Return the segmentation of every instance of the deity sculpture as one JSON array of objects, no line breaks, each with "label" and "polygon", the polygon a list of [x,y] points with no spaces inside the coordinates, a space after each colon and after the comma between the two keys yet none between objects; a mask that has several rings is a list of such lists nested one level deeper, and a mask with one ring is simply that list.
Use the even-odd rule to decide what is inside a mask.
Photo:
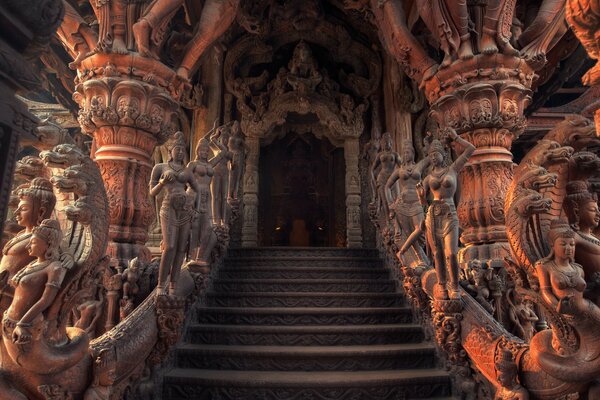
[{"label": "deity sculpture", "polygon": [[0,304],[1,310],[6,310],[11,303],[13,290],[9,283],[13,276],[34,259],[28,252],[27,247],[34,228],[40,224],[42,220],[49,218],[54,210],[56,200],[51,182],[44,178],[34,178],[28,185],[16,191],[19,198],[18,206],[15,212],[16,220],[19,225],[25,228],[21,231],[4,246],[3,251],[3,256],[0,262],[0,278],[3,286],[1,294],[2,296]]},{"label": "deity sculpture", "polygon": [[[375,182],[376,194],[378,195],[374,198],[374,202],[378,211],[383,208],[385,215],[389,215],[388,204],[386,200],[386,184],[388,180],[393,173],[395,169],[401,165],[400,155],[392,150],[392,141],[390,133],[386,132],[382,136],[381,140],[382,144],[382,148],[377,155],[372,164],[370,170],[371,179]],[[394,188],[392,191],[392,196],[395,197],[398,191]]]},{"label": "deity sculpture", "polygon": [[468,59],[473,57],[473,53],[469,29],[469,17],[466,0],[436,0],[432,1],[424,0],[417,0],[418,11],[422,19],[430,31],[439,42],[441,48],[445,55],[440,67],[443,68],[448,66],[452,63],[454,54],[462,60]]},{"label": "deity sculpture", "polygon": [[228,147],[232,154],[232,158],[229,162],[229,190],[228,199],[235,201],[237,202],[240,183],[243,175],[243,169],[245,165],[245,156],[248,149],[245,143],[245,139],[243,133],[241,132],[239,122],[235,121],[232,126],[232,136],[229,138]]},{"label": "deity sculpture", "polygon": [[227,200],[229,192],[228,184],[230,180],[228,164],[233,160],[234,153],[227,148],[231,134],[231,128],[228,124],[216,129],[214,133],[210,136],[210,142],[215,148],[224,162],[215,164],[214,169],[214,173],[211,187],[213,215],[213,223],[216,225],[222,225],[226,224],[227,212]]},{"label": "deity sculpture", "polygon": [[513,359],[512,353],[508,350],[501,350],[496,356],[494,363],[497,375],[497,379],[501,386],[497,390],[493,400],[529,400],[529,394],[525,388],[519,384],[517,380],[518,376],[518,368]]},{"label": "deity sculpture", "polygon": [[96,37],[93,31],[87,25],[83,19],[73,7],[67,1],[63,1],[65,12],[63,21],[56,34],[66,43],[72,43],[69,50],[74,54],[74,61],[68,65],[74,69],[80,64],[82,60],[90,54],[96,48]]},{"label": "deity sculpture", "polygon": [[[429,158],[425,158],[415,165],[415,154],[412,141],[408,140],[403,143],[403,155],[401,165],[390,176],[385,185],[385,189],[386,197],[383,199],[388,202],[392,201],[392,189],[398,182],[400,191],[396,199],[389,207],[391,209],[389,217],[394,221],[395,225],[396,237],[403,235],[406,241],[422,225],[424,218],[424,212],[416,191],[416,185],[422,178],[423,173],[428,166],[430,162]],[[424,262],[424,254],[420,246],[413,246],[418,260]]]},{"label": "deity sculpture", "polygon": [[[195,35],[189,44],[183,60],[176,73],[187,82],[198,66],[199,59],[208,47],[227,30],[236,17],[239,0],[207,0],[203,6],[201,15],[195,31]],[[149,8],[141,19],[133,25],[133,32],[139,52],[144,56],[151,56],[151,44],[157,45],[161,43],[168,23],[173,17],[176,12],[183,4],[183,0],[156,0]]]},{"label": "deity sculpture", "polygon": [[198,194],[202,191],[191,171],[190,172],[184,163],[186,147],[182,132],[176,132],[174,141],[170,147],[170,158],[168,162],[155,165],[152,171],[150,185],[150,195],[156,197],[163,189],[167,192],[162,201],[160,212],[162,239],[161,247],[163,251],[160,264],[157,294],[161,295],[169,278],[169,294],[174,294],[179,276],[181,266],[185,258],[191,226],[192,218],[201,207],[201,196],[196,196],[195,207],[191,204],[190,198],[186,193],[186,187],[190,187]]},{"label": "deity sculpture", "polygon": [[62,371],[78,363],[87,354],[89,338],[85,332],[77,328],[70,328],[67,332],[68,339],[60,345],[52,342],[46,330],[52,329],[46,318],[46,313],[53,305],[63,286],[63,281],[68,271],[68,266],[60,261],[62,233],[58,220],[44,219],[39,225],[32,229],[31,238],[27,246],[28,254],[35,259],[14,275],[9,283],[14,287],[14,297],[2,320],[2,346],[10,358],[28,371],[40,372],[45,371]]},{"label": "deity sculpture", "polygon": [[594,235],[593,231],[599,226],[600,220],[600,214],[596,197],[589,192],[587,183],[584,181],[574,181],[567,183],[565,200],[563,204],[563,208],[568,218],[570,226],[576,233],[575,240],[577,248],[575,255],[575,260],[583,266],[587,276],[591,277],[596,273],[600,272],[600,240]]},{"label": "deity sculpture", "polygon": [[209,156],[212,152],[210,146],[209,139],[205,137],[198,142],[196,149],[196,160],[192,161],[188,164],[188,168],[196,181],[200,191],[191,194],[200,198],[197,218],[193,218],[190,242],[190,250],[192,259],[203,262],[207,262],[211,251],[216,242],[216,237],[212,229],[211,208],[211,182],[215,173],[214,170],[217,165],[223,161],[223,155],[226,150],[220,142],[216,142],[222,150],[209,160]]},{"label": "deity sculpture", "polygon": [[[427,242],[433,256],[437,280],[437,295],[444,299],[448,298],[447,278],[448,278],[451,298],[460,298],[460,291],[458,275],[459,269],[457,257],[459,229],[458,218],[454,202],[454,196],[457,189],[459,173],[475,150],[475,146],[461,137],[453,130],[448,129],[448,138],[465,147],[462,153],[450,166],[444,166],[446,152],[442,143],[437,139],[432,140],[428,150],[428,154],[433,168],[429,175],[416,188],[422,203],[426,204],[426,196],[429,191],[433,194],[433,200],[429,207],[425,223],[426,227]],[[422,229],[422,224],[405,243],[401,249],[401,254],[409,248],[421,233]]]}]

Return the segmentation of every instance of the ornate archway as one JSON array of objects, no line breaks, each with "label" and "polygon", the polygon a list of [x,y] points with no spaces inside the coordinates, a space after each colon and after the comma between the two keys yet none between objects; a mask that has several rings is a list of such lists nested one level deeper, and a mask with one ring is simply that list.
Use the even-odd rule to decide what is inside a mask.
[{"label": "ornate archway", "polygon": [[[228,91],[235,97],[242,130],[246,136],[249,152],[247,156],[243,187],[244,205],[242,235],[242,246],[257,246],[258,230],[259,158],[260,146],[271,142],[280,131],[276,128],[294,120],[299,120],[301,126],[310,125],[310,130],[318,137],[326,137],[333,145],[344,149],[345,166],[346,222],[346,242],[348,247],[362,247],[362,232],[360,212],[361,196],[360,176],[358,168],[359,154],[359,139],[365,129],[365,117],[370,105],[369,98],[377,89],[381,74],[381,67],[376,54],[355,42],[347,43],[346,52],[332,51],[328,60],[324,55],[329,53],[330,46],[338,45],[345,36],[341,28],[334,29],[332,25],[323,21],[321,25],[322,35],[317,43],[309,42],[296,31],[284,36],[278,36],[272,41],[276,45],[268,45],[252,37],[244,37],[234,45],[225,60],[225,80]],[[278,60],[279,68],[272,78],[266,63],[276,65]],[[331,68],[337,68],[337,79],[332,79]],[[324,65],[317,63],[314,53],[321,51],[319,59]],[[317,40],[318,32],[311,33],[305,36]]]}]

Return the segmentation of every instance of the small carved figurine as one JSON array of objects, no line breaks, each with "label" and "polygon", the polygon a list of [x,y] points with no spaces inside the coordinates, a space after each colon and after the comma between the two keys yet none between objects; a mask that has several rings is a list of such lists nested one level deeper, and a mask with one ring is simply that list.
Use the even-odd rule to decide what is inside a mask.
[{"label": "small carved figurine", "polygon": [[214,146],[220,157],[224,162],[215,164],[214,169],[214,175],[211,185],[211,189],[213,210],[213,223],[216,225],[223,225],[227,223],[227,200],[229,192],[228,185],[230,181],[228,163],[233,160],[234,154],[228,149],[227,145],[231,136],[231,127],[227,124],[216,129],[214,133],[210,137],[210,144]]},{"label": "small carved figurine", "polygon": [[[447,277],[449,281],[451,297],[460,298],[460,291],[458,275],[459,269],[457,257],[459,232],[458,219],[454,202],[454,196],[456,192],[458,183],[458,174],[462,169],[475,150],[475,146],[459,136],[451,128],[448,132],[448,137],[464,147],[463,153],[449,166],[443,166],[446,153],[443,144],[435,138],[429,146],[428,153],[433,168],[431,172],[417,188],[422,203],[426,203],[426,196],[429,191],[433,194],[433,200],[429,207],[425,223],[427,236],[427,242],[433,255],[438,284],[438,292],[442,299],[448,299]],[[413,232],[413,237],[404,244],[402,250],[406,250],[418,236],[423,228],[422,225],[418,231]]]},{"label": "small carved figurine", "polygon": [[501,350],[496,356],[494,363],[496,369],[498,382],[501,386],[497,390],[493,400],[529,400],[529,394],[527,390],[517,382],[518,374],[518,368],[513,359],[512,353],[508,350]]},{"label": "small carved figurine", "polygon": [[245,155],[248,149],[245,143],[244,135],[240,129],[239,122],[236,120],[232,126],[232,134],[228,143],[228,147],[232,154],[232,157],[229,163],[229,193],[228,198],[235,201],[238,200],[238,195],[241,179],[243,175],[243,169],[245,165]]},{"label": "small carved figurine", "polygon": [[159,271],[159,277],[157,291],[158,296],[162,293],[169,278],[169,294],[174,294],[179,276],[180,270],[185,257],[191,226],[192,217],[200,207],[200,196],[196,196],[195,208],[190,202],[190,198],[186,193],[186,189],[189,185],[197,194],[201,192],[200,187],[184,163],[186,147],[182,132],[175,133],[175,139],[170,148],[170,158],[168,162],[155,165],[151,174],[150,189],[150,195],[156,197],[163,189],[167,192],[163,199],[160,211],[162,238],[161,247],[163,251]]}]

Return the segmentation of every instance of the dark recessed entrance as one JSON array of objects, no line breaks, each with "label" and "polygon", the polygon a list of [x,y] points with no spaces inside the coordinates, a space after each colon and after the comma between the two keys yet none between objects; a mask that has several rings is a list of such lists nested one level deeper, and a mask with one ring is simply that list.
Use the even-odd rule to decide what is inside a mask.
[{"label": "dark recessed entrance", "polygon": [[345,165],[343,149],[334,147],[327,139],[320,140],[311,134],[300,135],[291,133],[262,148],[260,156],[259,221],[259,244],[265,246],[329,246],[344,247],[346,243],[345,200]]}]

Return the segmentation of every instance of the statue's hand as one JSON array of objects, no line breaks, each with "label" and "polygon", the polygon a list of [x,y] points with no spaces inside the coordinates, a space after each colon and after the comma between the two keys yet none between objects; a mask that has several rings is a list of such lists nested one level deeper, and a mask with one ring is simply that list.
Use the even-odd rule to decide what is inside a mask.
[{"label": "statue's hand", "polygon": [[391,211],[388,216],[390,220],[394,220],[395,214],[393,211]]},{"label": "statue's hand", "polygon": [[31,333],[27,327],[17,325],[13,332],[12,337],[13,342],[17,344],[26,344],[30,342],[31,342],[32,337]]}]

